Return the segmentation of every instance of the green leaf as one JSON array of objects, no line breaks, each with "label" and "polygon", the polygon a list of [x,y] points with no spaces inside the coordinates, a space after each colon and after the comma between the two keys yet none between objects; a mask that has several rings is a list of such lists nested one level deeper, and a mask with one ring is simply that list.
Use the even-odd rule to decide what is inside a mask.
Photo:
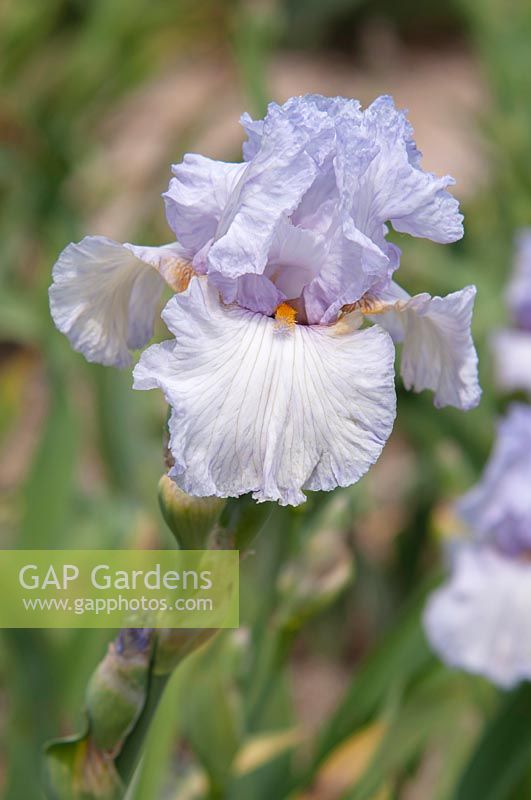
[{"label": "green leaf", "polygon": [[357,674],[320,738],[314,763],[314,769],[331,750],[344,739],[369,721],[378,711],[388,697],[392,688],[405,687],[435,661],[428,648],[421,625],[420,616],[426,593],[426,588],[417,600],[401,619],[375,652],[367,660]]},{"label": "green leaf", "polygon": [[435,673],[415,687],[404,703],[398,704],[392,715],[392,719],[380,744],[365,773],[352,791],[344,796],[350,800],[370,800],[388,779],[393,780],[406,769],[411,760],[422,754],[434,735],[443,732],[450,734],[455,727],[459,727],[459,716],[466,707],[466,694],[461,676],[440,668]]},{"label": "green leaf", "polygon": [[230,635],[213,640],[208,648],[195,654],[183,664],[186,689],[181,700],[182,731],[209,776],[212,794],[222,796],[230,780],[232,762],[241,745],[243,719],[240,696],[233,676],[235,667],[232,641]]},{"label": "green leaf", "polygon": [[75,464],[77,452],[77,422],[70,403],[68,387],[62,375],[56,370],[52,370],[51,385],[50,410],[39,447],[24,488],[25,511],[17,546],[21,548],[29,548],[55,544],[59,545],[66,528],[75,478]]},{"label": "green leaf", "polygon": [[524,776],[530,764],[531,754],[531,684],[525,684],[509,696],[497,714],[488,725],[481,738],[476,750],[466,768],[453,796],[454,800],[507,800],[511,791]]},{"label": "green leaf", "polygon": [[151,726],[146,742],[144,756],[142,760],[136,784],[131,789],[131,800],[152,800],[159,797],[169,774],[169,769],[174,752],[175,739],[179,729],[180,721],[180,703],[183,690],[183,671],[177,669],[171,677],[164,692],[164,700],[160,704]]}]

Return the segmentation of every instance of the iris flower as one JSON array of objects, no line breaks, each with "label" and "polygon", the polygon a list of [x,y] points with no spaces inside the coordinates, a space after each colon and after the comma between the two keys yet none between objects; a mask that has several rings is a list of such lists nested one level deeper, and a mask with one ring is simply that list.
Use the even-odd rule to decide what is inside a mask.
[{"label": "iris flower", "polygon": [[389,97],[380,97],[363,111],[358,101],[318,96],[294,97],[282,106],[271,104],[264,120],[241,119],[246,135],[242,162],[226,163],[191,154],[173,168],[173,177],[164,196],[168,221],[177,241],[162,248],[141,248],[94,236],[66,248],[55,266],[50,296],[55,324],[88,359],[124,367],[130,360],[130,351],[147,343],[164,281],[176,291],[161,315],[174,338],[146,349],[134,371],[135,389],[161,388],[172,410],[169,424],[174,465],[169,474],[186,493],[199,496],[236,496],[250,492],[256,500],[296,505],[305,501],[303,490],[327,490],[355,483],[379,457],[395,419],[394,342],[402,342],[402,377],[407,388],[433,390],[435,405],[470,409],[478,403],[477,359],[469,328],[476,288],[470,286],[445,297],[411,296],[393,280],[401,258],[399,248],[387,240],[388,222],[398,231],[442,243],[457,241],[464,232],[457,202],[446,189],[454,180],[423,172],[409,122]]},{"label": "iris flower", "polygon": [[524,229],[517,238],[515,263],[513,274],[507,290],[507,304],[514,324],[513,328],[502,330],[493,337],[493,347],[496,377],[500,387],[508,391],[523,390],[531,394],[531,229]]},{"label": "iris flower", "polygon": [[453,568],[450,580],[433,594],[426,609],[424,621],[429,641],[444,661],[451,665],[484,676],[502,688],[511,688],[524,680],[531,679],[531,536],[531,407],[515,403],[500,425],[496,445],[483,477],[477,485],[456,504],[457,513],[467,526],[469,534],[464,541],[455,545],[452,556]]}]

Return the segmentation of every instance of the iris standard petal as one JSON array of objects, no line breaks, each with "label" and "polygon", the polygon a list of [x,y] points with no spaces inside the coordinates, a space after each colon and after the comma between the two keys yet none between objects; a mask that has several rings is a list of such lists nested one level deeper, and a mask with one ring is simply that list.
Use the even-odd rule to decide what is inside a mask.
[{"label": "iris standard petal", "polygon": [[131,359],[130,350],[144,346],[152,335],[155,316],[165,281],[176,290],[184,288],[191,274],[189,266],[183,260],[183,250],[176,244],[158,248],[121,244],[105,237],[85,237],[80,243],[67,245],[53,268],[53,282],[49,291],[51,314],[58,329],[67,336],[73,348],[83,354],[88,361],[120,367],[128,366]]},{"label": "iris standard petal", "polygon": [[309,230],[296,227],[283,217],[276,226],[264,274],[258,275],[250,273],[234,278],[218,272],[209,272],[209,279],[221,293],[223,300],[227,303],[236,303],[244,308],[270,316],[283,300],[299,298],[305,285],[311,282],[326,253],[326,244],[323,237]]},{"label": "iris standard petal", "polygon": [[193,279],[187,293],[173,297],[162,316],[177,340],[153,346],[145,351],[135,370],[135,389],[161,388],[173,410],[171,421],[171,450],[176,463],[169,475],[188,493],[201,496],[235,496],[251,492],[256,500],[296,505],[305,501],[303,489],[326,490],[355,483],[377,459],[392,429],[396,406],[393,369],[394,349],[389,334],[377,327],[360,331],[341,325],[329,327],[281,326],[274,319],[220,303],[218,293],[202,279]]},{"label": "iris standard petal", "polygon": [[343,224],[338,224],[334,233],[327,236],[323,247],[324,255],[320,263],[320,270],[315,279],[304,288],[303,296],[308,322],[327,324],[336,320],[342,307],[355,302],[375,284],[388,278],[390,260],[375,243],[355,227],[351,220],[344,220]]},{"label": "iris standard petal", "polygon": [[213,160],[197,154],[186,154],[181,164],[171,166],[174,176],[170,182],[168,190],[163,195],[168,223],[182,245],[196,254],[214,238],[219,223],[246,168],[245,163],[229,163]]},{"label": "iris standard petal", "polygon": [[429,641],[442,660],[451,666],[485,677],[502,688],[508,689],[531,677],[531,563],[508,558],[487,547],[466,546],[457,551],[454,569],[450,580],[431,596],[424,614],[424,625]]},{"label": "iris standard petal", "polygon": [[273,315],[277,307],[286,297],[266,275],[246,274],[236,278],[230,278],[221,273],[211,272],[208,277],[210,282],[217,288],[226,303],[235,303],[243,308],[267,315]]},{"label": "iris standard petal", "polygon": [[271,126],[266,118],[264,125],[264,134],[260,148],[252,160],[245,164],[245,171],[223,214],[215,234],[215,239],[208,253],[207,262],[208,271],[218,272],[232,279],[247,273],[262,274],[266,266],[276,227],[282,217],[293,212],[312,183],[317,172],[315,161],[304,149],[306,137],[285,118]]},{"label": "iris standard petal", "polygon": [[434,392],[434,404],[438,407],[449,405],[465,410],[471,409],[479,403],[481,391],[478,381],[477,356],[471,334],[471,321],[476,289],[472,285],[443,297],[432,297],[425,293],[411,297],[395,283],[387,293],[382,293],[375,306],[376,312],[371,318],[389,331],[395,340],[403,342],[401,358],[401,374],[406,388],[419,392],[427,388]]},{"label": "iris standard petal", "polygon": [[[395,230],[441,243],[448,243],[460,239],[463,234],[462,216],[459,212],[459,202],[445,189],[455,183],[450,176],[438,177],[420,168],[420,155],[412,139],[413,131],[403,111],[397,110],[391,97],[382,95],[365,110],[362,129],[367,140],[374,143],[378,149],[360,183],[358,204],[354,216],[357,225],[366,232],[373,224],[391,221]],[[348,126],[343,135],[348,136]]]},{"label": "iris standard petal", "polygon": [[495,447],[482,478],[477,485],[461,498],[456,505],[457,511],[469,525],[482,538],[492,543],[504,551],[513,554],[531,550],[531,450],[531,407],[523,404],[513,404],[505,417],[499,424]]},{"label": "iris standard petal", "polygon": [[504,390],[510,392],[521,390],[531,393],[531,330],[507,330],[498,331],[492,338],[491,343],[493,355],[496,380],[499,386]]}]

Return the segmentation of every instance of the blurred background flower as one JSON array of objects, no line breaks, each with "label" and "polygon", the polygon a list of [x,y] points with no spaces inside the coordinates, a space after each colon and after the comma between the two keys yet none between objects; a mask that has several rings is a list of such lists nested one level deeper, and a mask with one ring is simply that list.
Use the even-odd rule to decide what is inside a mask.
[{"label": "blurred background flower", "polygon": [[[442,295],[470,283],[478,286],[474,327],[484,392],[479,408],[466,414],[453,409],[433,410],[431,396],[407,394],[398,382],[398,422],[380,461],[358,485],[329,496],[312,495],[303,509],[275,509],[242,568],[242,629],[221,634],[177,669],[154,725],[132,798],[255,798],[292,798],[521,799],[530,796],[531,692],[525,683],[507,698],[485,680],[448,669],[429,651],[420,623],[425,597],[441,574],[440,544],[453,502],[478,480],[492,446],[496,418],[509,399],[496,391],[488,337],[509,320],[503,297],[510,272],[514,231],[531,224],[531,7],[524,1],[480,0],[455,0],[441,5],[385,0],[183,0],[176,4],[146,0],[6,0],[0,11],[0,227],[1,239],[0,306],[0,539],[2,547],[171,547],[171,540],[157,509],[157,484],[162,471],[160,432],[167,412],[157,393],[132,393],[130,374],[86,363],[55,329],[49,315],[47,292],[52,264],[63,246],[89,231],[121,241],[165,242],[167,237],[161,198],[168,181],[167,165],[191,151],[226,160],[237,159],[241,146],[240,111],[262,116],[267,102],[306,92],[358,97],[365,104],[384,92],[408,109],[426,170],[453,175],[465,215],[465,238],[445,248],[393,233],[391,239],[402,248],[402,275],[409,291]],[[8,800],[39,797],[39,754],[46,738],[78,729],[85,684],[108,646],[106,631],[3,631],[0,655],[0,785]],[[319,569],[320,544],[332,533],[338,540]],[[310,565],[299,583],[298,564]]]}]

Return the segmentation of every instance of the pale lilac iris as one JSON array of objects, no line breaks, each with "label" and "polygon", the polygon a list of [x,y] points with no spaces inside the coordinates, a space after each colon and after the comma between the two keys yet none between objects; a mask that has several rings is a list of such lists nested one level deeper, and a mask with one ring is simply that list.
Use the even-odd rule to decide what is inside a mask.
[{"label": "pale lilac iris", "polygon": [[[443,243],[462,237],[462,220],[456,200],[446,191],[453,179],[423,172],[408,121],[388,97],[381,97],[365,110],[354,100],[308,96],[293,98],[281,107],[272,103],[264,120],[241,119],[248,138],[243,147],[244,162],[229,164],[190,154],[173,169],[174,176],[165,197],[167,216],[177,242],[162,249],[165,261],[157,261],[158,250],[124,246],[120,269],[106,263],[101,248],[121,248],[118,244],[95,239],[69,246],[56,265],[51,293],[53,319],[88,359],[123,364],[130,349],[141,346],[139,330],[147,340],[154,313],[152,301],[138,309],[142,273],[153,275],[152,297],[164,278],[175,286],[193,273],[187,289],[171,298],[162,316],[174,338],[146,350],[135,370],[135,389],[161,388],[172,409],[170,446],[176,463],[169,474],[183,490],[195,495],[235,496],[252,491],[254,498],[294,505],[304,501],[303,489],[329,489],[354,483],[378,457],[392,429],[395,412],[393,340],[402,342],[402,375],[407,388],[433,390],[436,404],[468,409],[478,403],[477,360],[470,333],[474,286],[441,298],[423,294],[411,297],[393,281],[401,251],[387,240],[388,222],[397,230]],[[109,290],[105,307],[97,299],[95,260],[100,260]],[[90,241],[98,255],[89,258]],[[141,324],[130,319],[136,313],[142,317]]]},{"label": "pale lilac iris", "polygon": [[505,329],[496,333],[492,339],[496,378],[500,387],[508,391],[523,390],[531,394],[531,229],[526,229],[521,231],[516,240],[516,252],[514,268],[507,290],[506,300],[515,327]]},{"label": "pale lilac iris", "polygon": [[483,477],[477,485],[457,503],[456,510],[468,526],[469,535],[466,541],[454,547],[452,573],[449,581],[433,594],[426,609],[424,620],[428,637],[433,647],[448,664],[486,677],[501,687],[509,688],[524,680],[531,679],[531,407],[515,404],[500,424],[497,442]]}]

